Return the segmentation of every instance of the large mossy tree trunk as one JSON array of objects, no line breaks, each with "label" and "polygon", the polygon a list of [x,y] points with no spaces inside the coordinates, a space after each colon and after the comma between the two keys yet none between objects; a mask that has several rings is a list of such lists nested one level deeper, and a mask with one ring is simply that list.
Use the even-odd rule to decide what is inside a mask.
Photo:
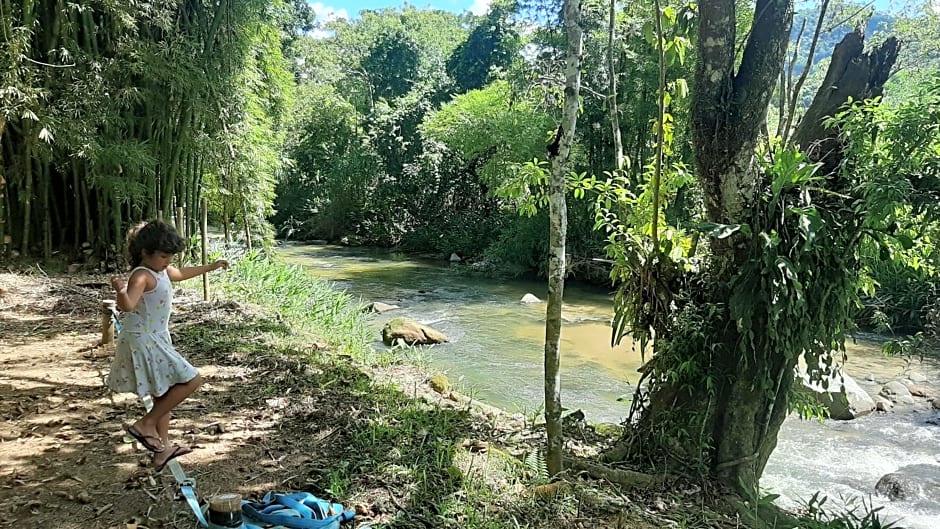
[{"label": "large mossy tree trunk", "polygon": [[[781,0],[758,0],[755,9],[756,14],[739,63],[735,68],[737,15],[734,0],[721,0],[700,4],[701,20],[697,48],[700,59],[696,67],[692,109],[692,128],[695,163],[704,194],[707,219],[715,224],[748,224],[750,211],[758,197],[759,179],[754,152],[772,93],[785,57],[793,14],[792,2]],[[771,449],[765,442],[769,430],[781,423],[786,411],[786,393],[791,377],[781,376],[793,367],[793,361],[780,358],[772,365],[761,365],[764,351],[756,351],[753,359],[740,358],[736,327],[717,325],[713,330],[716,345],[709,369],[720,374],[714,381],[715,392],[704,386],[694,392],[713,401],[706,415],[697,421],[704,434],[700,443],[711,437],[712,457],[708,458],[711,469],[722,479],[732,484],[756,484]],[[713,278],[717,284],[730,285],[740,262],[749,258],[744,245],[739,245],[733,236],[713,242]],[[718,298],[730,299],[732,292],[720,288],[713,291]],[[697,410],[696,402],[691,401],[692,410]],[[770,380],[780,381],[772,386]]]},{"label": "large mossy tree trunk", "polygon": [[[696,167],[703,194],[707,221],[727,227],[723,236],[711,239],[711,253],[706,272],[676,287],[684,292],[685,306],[657,338],[656,352],[644,372],[651,391],[638,407],[642,414],[623,444],[608,458],[664,462],[679,472],[707,474],[732,487],[754,490],[777,440],[778,431],[788,411],[788,398],[799,356],[809,350],[818,357],[832,343],[841,339],[842,322],[817,324],[828,313],[848,314],[847,296],[821,295],[810,300],[759,299],[745,316],[740,313],[740,300],[777,288],[766,286],[777,279],[761,273],[761,244],[742,227],[773,224],[757,217],[765,212],[768,175],[762,173],[755,155],[768,104],[784,61],[793,13],[792,1],[757,0],[756,15],[741,54],[737,54],[735,0],[716,0],[700,4],[700,20],[692,111],[692,129]],[[840,44],[824,85],[795,135],[797,143],[821,160],[825,154],[812,146],[828,145],[837,133],[822,126],[823,118],[836,110],[850,95],[857,100],[879,93],[897,53],[895,41],[866,55],[860,46]],[[851,272],[844,269],[841,250],[807,258],[820,269],[799,280],[813,288],[844,292],[854,288]],[[838,148],[829,148],[825,168],[834,170]],[[866,78],[846,91],[846,79]],[[779,307],[798,308],[781,316]],[[779,321],[788,321],[788,329],[777,328]],[[786,295],[801,296],[796,288]]]}]

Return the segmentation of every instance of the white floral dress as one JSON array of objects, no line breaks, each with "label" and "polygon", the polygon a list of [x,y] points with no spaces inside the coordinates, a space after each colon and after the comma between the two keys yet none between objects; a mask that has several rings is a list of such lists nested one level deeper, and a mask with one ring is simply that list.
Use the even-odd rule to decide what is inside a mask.
[{"label": "white floral dress", "polygon": [[117,339],[115,356],[106,383],[114,391],[120,393],[136,393],[140,398],[149,395],[156,397],[162,396],[174,385],[187,382],[198,376],[198,371],[177,352],[173,346],[168,327],[172,304],[172,285],[165,270],[159,273],[142,266],[132,270],[131,275],[138,270],[144,270],[152,274],[157,281],[156,288],[143,293],[135,309],[124,313],[121,320],[122,325]]}]

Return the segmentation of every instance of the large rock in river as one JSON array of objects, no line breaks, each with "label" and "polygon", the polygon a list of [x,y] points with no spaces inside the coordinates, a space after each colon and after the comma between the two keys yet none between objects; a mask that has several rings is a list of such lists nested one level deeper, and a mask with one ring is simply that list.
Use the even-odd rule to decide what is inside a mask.
[{"label": "large rock in river", "polygon": [[382,332],[383,343],[390,346],[400,339],[409,345],[422,345],[444,343],[448,341],[447,337],[444,334],[418,322],[412,319],[403,317],[399,317],[391,320],[383,327]]},{"label": "large rock in river", "polygon": [[903,467],[882,477],[875,486],[876,491],[892,500],[909,500],[917,498],[925,498],[935,500],[940,500],[940,465],[926,464],[918,464]]},{"label": "large rock in river", "polygon": [[828,409],[830,417],[837,420],[849,420],[869,414],[876,408],[876,404],[869,394],[853,379],[849,375],[839,372],[832,374],[825,385],[819,381],[810,381],[808,373],[802,370],[797,375],[797,380],[802,382],[802,390],[806,391],[815,397],[817,401]]}]

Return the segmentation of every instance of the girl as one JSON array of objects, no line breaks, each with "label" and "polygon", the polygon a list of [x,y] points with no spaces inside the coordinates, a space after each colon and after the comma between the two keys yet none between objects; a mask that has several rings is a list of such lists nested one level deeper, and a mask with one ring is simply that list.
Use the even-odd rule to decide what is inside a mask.
[{"label": "girl", "polygon": [[136,225],[129,230],[126,243],[130,264],[134,267],[126,283],[118,276],[111,277],[111,283],[116,292],[117,306],[125,312],[117,342],[115,356],[106,382],[115,393],[133,392],[142,398],[151,394],[154,403],[152,409],[135,423],[126,427],[126,431],[153,454],[153,463],[158,472],[172,459],[191,452],[191,448],[169,444],[168,434],[171,411],[192,394],[201,384],[202,380],[197,370],[174,349],[168,328],[172,302],[172,281],[181,281],[221,268],[227,268],[228,263],[222,260],[203,266],[176,268],[170,264],[174,256],[185,248],[185,243],[173,227],[161,221],[152,221]]}]

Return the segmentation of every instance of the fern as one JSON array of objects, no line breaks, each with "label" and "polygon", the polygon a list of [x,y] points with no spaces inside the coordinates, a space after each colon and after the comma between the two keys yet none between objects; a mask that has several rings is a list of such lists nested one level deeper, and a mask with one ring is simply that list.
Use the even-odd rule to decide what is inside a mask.
[{"label": "fern", "polygon": [[524,463],[527,473],[534,483],[544,483],[549,481],[549,477],[546,460],[542,451],[536,449],[528,453],[524,459]]}]

